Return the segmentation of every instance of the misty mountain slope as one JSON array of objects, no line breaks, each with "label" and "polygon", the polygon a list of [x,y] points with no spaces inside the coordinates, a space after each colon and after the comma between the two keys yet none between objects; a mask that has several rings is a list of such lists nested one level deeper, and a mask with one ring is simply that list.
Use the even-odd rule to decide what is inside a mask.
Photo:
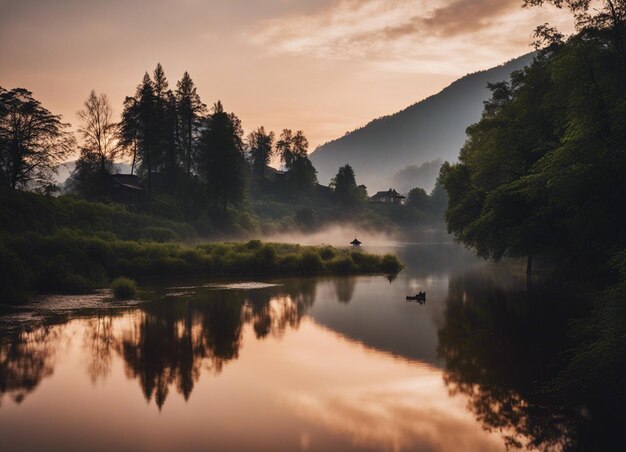
[{"label": "misty mountain slope", "polygon": [[317,148],[310,157],[317,170],[320,182],[326,184],[336,174],[339,167],[348,163],[354,168],[358,182],[366,185],[370,193],[392,187],[394,174],[410,165],[419,165],[432,160],[456,160],[459,151],[465,141],[465,129],[480,119],[483,108],[483,102],[489,98],[488,83],[508,80],[511,72],[522,68],[532,61],[533,54],[527,54],[498,67],[468,75],[456,81],[440,92],[397,113],[373,120],[365,126]]}]

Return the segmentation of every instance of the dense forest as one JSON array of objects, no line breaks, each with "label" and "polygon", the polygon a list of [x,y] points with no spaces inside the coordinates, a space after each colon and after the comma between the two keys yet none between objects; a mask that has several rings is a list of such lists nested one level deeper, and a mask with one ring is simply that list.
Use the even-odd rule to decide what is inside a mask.
[{"label": "dense forest", "polygon": [[[458,163],[443,165],[441,178],[449,195],[449,206],[445,215],[449,230],[461,242],[474,249],[483,257],[498,260],[503,257],[524,258],[527,263],[528,290],[540,292],[558,287],[557,294],[571,294],[560,306],[560,317],[573,320],[569,332],[574,341],[566,369],[547,387],[566,393],[566,397],[596,394],[599,379],[606,386],[603,393],[624,400],[623,377],[626,370],[626,327],[626,158],[626,2],[605,1],[599,10],[591,9],[589,2],[553,2],[570,8],[576,15],[578,32],[568,38],[549,25],[538,27],[536,34],[539,52],[532,65],[513,74],[510,83],[491,84],[492,97],[485,105],[482,119],[467,129],[467,141],[460,154]],[[589,310],[582,314],[573,307],[583,305]],[[548,3],[540,0],[528,0],[529,5]],[[534,447],[547,446],[539,441]],[[608,402],[596,399],[596,405]]]},{"label": "dense forest", "polygon": [[[332,222],[348,222],[370,228],[391,228],[395,225],[438,222],[447,203],[441,184],[428,196],[416,186],[406,205],[392,207],[368,204],[367,187],[358,184],[350,164],[342,166],[328,188],[317,183],[316,171],[308,157],[309,144],[304,132],[285,129],[278,135],[260,126],[244,137],[241,121],[218,101],[210,109],[203,103],[189,74],[185,73],[172,91],[162,67],[159,63],[151,75],[146,73],[133,95],[124,100],[119,123],[114,120],[114,110],[107,96],[92,91],[78,114],[76,132],[58,116],[50,112],[25,89],[0,90],[0,181],[4,190],[14,191],[20,189],[55,195],[61,194],[97,202],[124,204],[130,210],[193,225],[200,235],[219,235],[231,237],[298,230],[310,231]],[[54,185],[52,176],[61,163],[79,153],[73,173],[65,183]],[[111,178],[117,173],[115,164],[122,160],[130,163],[132,178]],[[269,165],[280,159],[281,171]]]},{"label": "dense forest", "polygon": [[[283,130],[278,136],[260,126],[244,137],[241,121],[218,101],[210,110],[202,102],[187,72],[172,91],[160,63],[151,75],[145,74],[134,95],[125,98],[120,122],[114,121],[113,108],[107,96],[92,91],[77,115],[78,122],[75,133],[61,117],[50,112],[26,88],[0,89],[0,258],[0,288],[4,301],[22,301],[38,291],[88,292],[121,275],[143,278],[216,274],[398,272],[401,267],[397,259],[323,248],[309,249],[251,242],[245,247],[226,245],[210,249],[195,245],[199,239],[249,239],[284,232],[310,232],[332,223],[349,223],[359,228],[386,229],[409,224],[431,225],[440,223],[447,199],[441,183],[429,194],[417,186],[407,194],[407,203],[370,203],[365,185],[358,185],[351,165],[341,166],[329,187],[317,184],[316,171],[308,157],[308,140],[302,131]],[[53,174],[68,157],[80,153],[69,179],[60,185],[54,183]],[[117,174],[115,165],[122,159],[130,162],[131,174]],[[281,160],[282,170],[276,170],[269,165],[275,157]]]}]

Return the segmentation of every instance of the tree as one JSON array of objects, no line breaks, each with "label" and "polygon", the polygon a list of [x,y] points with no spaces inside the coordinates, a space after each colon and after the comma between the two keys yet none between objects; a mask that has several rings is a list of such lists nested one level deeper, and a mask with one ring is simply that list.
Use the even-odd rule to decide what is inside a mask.
[{"label": "tree", "polygon": [[244,201],[246,184],[245,161],[243,150],[242,131],[240,120],[233,114],[226,113],[220,101],[214,105],[212,114],[207,118],[206,126],[201,136],[197,159],[197,173],[207,192],[211,207],[223,213],[229,205],[239,205]]},{"label": "tree", "polygon": [[425,190],[419,187],[416,187],[409,191],[407,199],[407,205],[414,208],[424,212],[429,209],[430,199],[428,195]]},{"label": "tree", "polygon": [[248,157],[251,162],[254,176],[258,178],[263,178],[266,166],[270,163],[271,159],[275,153],[274,142],[275,137],[273,132],[266,133],[264,127],[261,127],[249,134],[246,141]]},{"label": "tree", "polygon": [[353,169],[349,164],[347,164],[339,168],[337,175],[331,180],[330,185],[334,192],[336,198],[339,203],[345,205],[353,205],[359,201],[358,190]]},{"label": "tree", "polygon": [[298,156],[293,159],[291,166],[291,170],[287,173],[287,180],[288,184],[295,194],[301,194],[311,192],[317,183],[317,172],[309,158],[305,156]]},{"label": "tree", "polygon": [[297,193],[302,193],[311,191],[317,182],[317,172],[308,157],[308,148],[309,144],[307,139],[302,131],[298,131],[294,134],[290,129],[284,129],[279,138],[276,144],[276,150],[279,155],[284,166],[287,170],[287,180],[292,189]]},{"label": "tree", "polygon": [[156,158],[156,169],[162,173],[166,187],[171,191],[175,189],[179,162],[176,145],[178,132],[177,127],[177,102],[174,94],[169,88],[169,84],[165,75],[162,65],[158,63],[153,73],[154,105],[154,127],[152,131],[154,135],[154,151],[153,153]]},{"label": "tree", "polygon": [[115,169],[112,161],[107,158],[104,162],[104,167],[102,161],[98,154],[83,148],[80,156],[76,162],[75,168],[66,183],[66,188],[71,192],[76,193],[87,199],[95,199],[104,195],[103,186],[103,175],[110,174]]},{"label": "tree", "polygon": [[[84,104],[84,108],[76,114],[81,122],[78,131],[82,138],[82,146],[81,159],[85,160],[86,164],[81,166],[83,171],[91,168],[96,171],[100,180],[100,190],[103,195],[106,188],[106,177],[115,159],[120,154],[120,147],[118,141],[118,126],[113,120],[113,111],[107,96],[103,94],[97,95],[93,89]],[[98,163],[97,168],[92,166],[95,159]]]},{"label": "tree", "polygon": [[176,94],[175,92],[178,117],[177,134],[177,139],[184,161],[184,167],[188,179],[191,175],[193,166],[193,162],[199,131],[200,119],[206,111],[206,105],[202,103],[194,83],[188,72],[185,72],[182,78],[177,84]]},{"label": "tree", "polygon": [[145,73],[142,82],[137,88],[135,96],[126,98],[120,128],[120,143],[127,151],[133,153],[133,167],[138,164],[141,172],[146,176],[148,199],[152,198],[153,189],[152,176],[157,166],[158,156],[156,142],[156,102],[154,86],[149,74]]},{"label": "tree", "polygon": [[[573,14],[576,21],[576,26],[579,31],[592,30],[610,30],[613,43],[618,51],[618,55],[623,65],[626,64],[626,47],[624,41],[624,27],[626,20],[626,0],[601,0],[597,1],[587,0],[524,0],[524,7],[540,6],[550,4],[559,8],[568,8]],[[554,43],[561,41],[563,37],[555,28],[546,24],[538,27],[535,34],[539,45],[543,42]]]},{"label": "tree", "polygon": [[0,182],[11,189],[22,188],[31,188],[50,182],[52,173],[56,172],[55,167],[75,149],[75,140],[72,134],[66,130],[70,125],[62,122],[60,115],[54,115],[37,101],[28,90],[21,88],[15,88],[8,91],[0,87]]},{"label": "tree", "polygon": [[277,150],[285,167],[288,171],[291,170],[296,159],[308,156],[308,148],[309,144],[307,139],[302,131],[298,131],[294,134],[290,129],[284,129],[279,138],[276,145]]},{"label": "tree", "polygon": [[531,279],[533,256],[544,255],[573,269],[597,269],[607,265],[613,250],[625,248],[626,212],[620,207],[626,195],[626,134],[623,125],[626,121],[624,80],[619,64],[619,49],[611,30],[597,28],[584,30],[548,52],[541,52],[531,66],[513,75],[511,83],[492,85],[493,97],[487,104],[481,122],[468,127],[468,138],[456,165],[443,165],[441,177],[450,198],[446,216],[449,230],[462,242],[476,249],[481,256],[497,259],[507,256],[528,258],[527,274]]}]

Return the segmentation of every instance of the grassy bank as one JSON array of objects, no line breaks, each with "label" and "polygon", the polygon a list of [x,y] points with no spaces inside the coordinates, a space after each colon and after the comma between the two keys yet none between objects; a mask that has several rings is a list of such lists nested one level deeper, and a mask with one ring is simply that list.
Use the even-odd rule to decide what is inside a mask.
[{"label": "grassy bank", "polygon": [[295,275],[393,273],[400,271],[402,266],[394,255],[381,256],[327,246],[305,246],[285,244],[265,243],[256,240],[245,243],[216,243],[191,246],[175,243],[163,243],[121,240],[111,235],[102,234],[93,236],[82,235],[70,230],[61,230],[49,235],[43,235],[33,232],[21,234],[0,242],[0,302],[9,303],[24,301],[33,293],[58,292],[85,292],[108,285],[109,281],[120,276],[131,277],[139,280],[158,277],[240,275]]}]

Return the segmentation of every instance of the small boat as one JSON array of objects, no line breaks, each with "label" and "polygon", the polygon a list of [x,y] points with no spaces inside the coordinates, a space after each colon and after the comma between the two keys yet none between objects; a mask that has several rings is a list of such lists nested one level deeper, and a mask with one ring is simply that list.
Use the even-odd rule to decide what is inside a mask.
[{"label": "small boat", "polygon": [[406,296],[406,300],[409,301],[427,302],[426,301],[426,293],[421,291],[419,293],[414,296]]}]

